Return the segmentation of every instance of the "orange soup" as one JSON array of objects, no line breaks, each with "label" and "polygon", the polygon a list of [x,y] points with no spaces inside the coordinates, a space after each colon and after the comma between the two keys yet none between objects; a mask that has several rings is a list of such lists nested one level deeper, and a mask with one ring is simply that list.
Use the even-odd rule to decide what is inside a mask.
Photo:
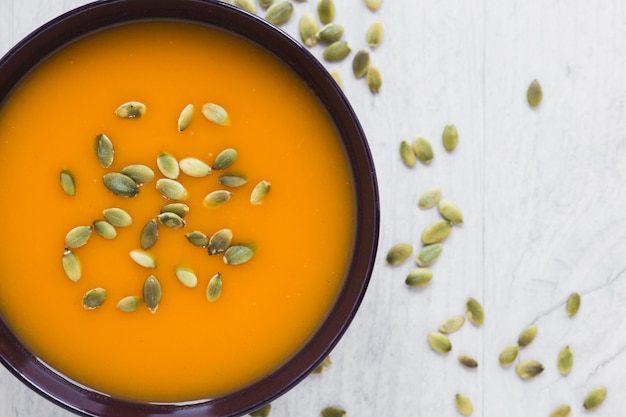
[{"label": "orange soup", "polygon": [[[223,31],[183,22],[142,22],[110,28],[82,38],[52,55],[27,76],[0,108],[0,176],[3,186],[0,214],[0,314],[24,344],[48,365],[79,383],[114,397],[136,401],[178,402],[213,398],[241,389],[269,374],[296,353],[318,328],[340,291],[353,246],[355,207],[352,178],[344,149],[333,123],[312,91],[283,63],[259,47]],[[139,247],[141,230],[169,201],[157,190],[156,181],[163,177],[156,161],[161,151],[171,153],[178,161],[191,156],[212,165],[217,154],[225,148],[236,148],[238,157],[230,168],[198,178],[181,173],[178,179],[188,192],[185,226],[177,230],[158,223],[158,241],[148,251],[157,261],[156,269],[139,266],[128,254]],[[117,237],[108,240],[93,232],[85,245],[71,250],[80,260],[81,277],[75,282],[68,278],[62,265],[66,233],[76,226],[93,226],[107,208],[121,208],[132,216],[132,226],[116,228]],[[232,245],[242,244],[254,249],[253,258],[240,265],[225,264],[223,254],[209,255],[207,249],[191,244],[184,235],[197,230],[209,236],[225,227],[233,231]],[[144,183],[135,197],[116,196],[103,185],[103,175],[133,164],[146,164],[156,177]],[[161,284],[162,298],[154,313],[143,304],[134,312],[121,312],[116,304],[126,296],[142,297],[144,281],[153,274]],[[94,139],[104,133],[115,147],[112,165],[103,169],[94,150]],[[222,125],[211,122],[200,112],[205,103],[216,103],[228,113],[230,124]],[[120,118],[114,110],[128,100],[144,103],[147,109],[140,118]],[[91,311],[83,307],[83,295],[93,288],[106,289],[106,300]],[[202,203],[207,193],[224,188],[232,193],[230,200],[215,208]],[[174,271],[178,264],[194,270],[198,284],[191,288],[180,283]],[[272,185],[261,205],[249,202],[253,187],[263,179]],[[209,302],[206,292],[209,281],[219,271],[223,290],[217,299]],[[75,178],[76,192],[72,197],[60,187],[60,171],[68,170]],[[244,176],[248,183],[230,189],[217,181],[226,172]],[[196,107],[189,126],[180,132],[176,122],[187,103]]]}]

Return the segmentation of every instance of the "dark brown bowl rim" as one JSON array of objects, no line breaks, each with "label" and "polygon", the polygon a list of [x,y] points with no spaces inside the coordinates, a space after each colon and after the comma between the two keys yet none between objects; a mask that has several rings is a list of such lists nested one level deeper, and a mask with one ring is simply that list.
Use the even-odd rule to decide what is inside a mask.
[{"label": "dark brown bowl rim", "polygon": [[218,0],[106,0],[85,5],[68,12],[45,24],[26,37],[0,59],[0,105],[27,73],[48,56],[71,41],[87,34],[113,25],[141,20],[182,20],[217,27],[237,34],[259,45],[276,56],[288,65],[305,80],[328,110],[342,138],[352,166],[357,202],[355,247],[345,283],[332,310],[310,341],[296,354],[272,374],[244,389],[217,399],[194,403],[178,403],[166,404],[129,402],[104,395],[73,383],[49,368],[27,350],[15,337],[0,316],[0,360],[7,369],[37,393],[66,409],[85,416],[146,417],[162,416],[187,417],[233,416],[245,414],[277,398],[292,388],[312,371],[332,350],[344,333],[354,317],[363,298],[372,273],[377,249],[380,219],[378,190],[374,165],[365,135],[356,115],[341,89],[320,62],[302,45],[283,31],[255,15]]}]

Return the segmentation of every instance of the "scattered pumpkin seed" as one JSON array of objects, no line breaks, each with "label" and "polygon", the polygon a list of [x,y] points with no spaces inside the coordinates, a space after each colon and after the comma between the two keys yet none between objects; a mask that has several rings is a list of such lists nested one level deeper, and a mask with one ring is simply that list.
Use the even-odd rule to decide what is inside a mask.
[{"label": "scattered pumpkin seed", "polygon": [[234,5],[243,9],[251,13],[256,14],[256,6],[253,0],[234,0]]},{"label": "scattered pumpkin seed", "polygon": [[528,88],[527,93],[527,100],[530,106],[534,108],[538,106],[542,100],[542,87],[536,79],[531,82]]},{"label": "scattered pumpkin seed", "polygon": [[463,217],[461,212],[457,205],[449,200],[444,199],[439,201],[438,206],[438,211],[442,217],[453,225],[458,225],[463,224]]},{"label": "scattered pumpkin seed", "polygon": [[72,196],[76,195],[76,186],[74,178],[72,174],[69,170],[63,169],[60,173],[60,183],[63,190],[67,195]]},{"label": "scattered pumpkin seed", "polygon": [[181,132],[185,130],[190,124],[194,114],[195,108],[193,104],[187,104],[183,109],[180,114],[178,120],[178,130]]},{"label": "scattered pumpkin seed", "polygon": [[320,374],[327,371],[332,364],[332,362],[330,356],[328,356],[311,372],[314,374]]},{"label": "scattered pumpkin seed", "polygon": [[254,187],[251,193],[250,200],[251,203],[257,205],[262,204],[262,201],[266,198],[270,191],[271,185],[268,181],[262,180]]},{"label": "scattered pumpkin seed", "polygon": [[519,363],[516,367],[516,371],[520,378],[525,379],[529,379],[534,377],[538,375],[543,372],[544,368],[542,364],[535,360],[526,360]]},{"label": "scattered pumpkin seed", "polygon": [[184,218],[189,212],[189,207],[187,204],[181,203],[171,203],[165,205],[160,209],[160,213],[167,213],[165,212],[173,213],[177,214],[179,217]]},{"label": "scattered pumpkin seed", "polygon": [[439,257],[443,249],[443,245],[439,243],[434,244],[426,245],[421,248],[417,255],[415,260],[417,265],[423,267],[432,265]]},{"label": "scattered pumpkin seed", "polygon": [[265,15],[265,19],[269,22],[275,25],[280,25],[287,22],[293,14],[294,8],[293,3],[287,0],[283,0],[274,3],[269,6]]},{"label": "scattered pumpkin seed", "polygon": [[150,275],[145,281],[143,287],[143,300],[146,305],[153,314],[157,309],[160,303],[162,296],[162,290],[161,285],[159,281],[154,275]]},{"label": "scattered pumpkin seed", "polygon": [[325,48],[323,52],[323,57],[326,61],[331,62],[335,62],[343,60],[351,52],[351,48],[350,44],[346,41],[337,41],[332,43]]},{"label": "scattered pumpkin seed", "polygon": [[239,187],[244,185],[247,183],[247,179],[241,175],[233,174],[223,174],[218,177],[218,183],[225,186],[230,187]]},{"label": "scattered pumpkin seed", "polygon": [[136,101],[130,101],[125,103],[124,103],[118,107],[115,111],[116,115],[121,118],[138,118],[142,117],[145,113],[147,109],[146,105],[140,102]]},{"label": "scattered pumpkin seed", "polygon": [[550,413],[549,417],[569,417],[571,409],[570,405],[565,404],[557,407]]},{"label": "scattered pumpkin seed", "polygon": [[386,258],[385,263],[389,265],[397,265],[405,261],[411,254],[413,250],[413,246],[408,243],[398,243],[390,248],[387,254]]},{"label": "scattered pumpkin seed", "polygon": [[510,366],[516,359],[518,355],[519,351],[519,346],[515,345],[505,347],[499,356],[499,362],[502,367]]},{"label": "scattered pumpkin seed", "polygon": [[567,301],[566,304],[566,311],[569,317],[573,317],[578,311],[580,307],[581,298],[579,293],[575,292],[569,296]]},{"label": "scattered pumpkin seed", "polygon": [[442,193],[439,188],[432,188],[427,190],[422,194],[418,200],[418,207],[421,209],[426,209],[434,207],[440,200]]},{"label": "scattered pumpkin seed", "polygon": [[458,356],[458,361],[464,366],[468,368],[477,368],[478,364],[476,360],[468,355],[461,354],[459,355]]},{"label": "scattered pumpkin seed", "polygon": [[115,227],[129,227],[132,223],[132,218],[129,213],[124,210],[120,208],[108,208],[103,210],[103,215],[105,219]]},{"label": "scattered pumpkin seed", "polygon": [[335,70],[331,70],[330,73],[331,77],[332,77],[340,88],[343,88],[343,83],[339,71]]},{"label": "scattered pumpkin seed", "polygon": [[442,142],[444,147],[448,152],[452,152],[456,147],[458,143],[458,133],[457,129],[454,124],[450,124],[445,126],[442,135]]},{"label": "scattered pumpkin seed", "polygon": [[199,231],[193,231],[186,234],[185,235],[185,236],[189,242],[195,246],[203,248],[208,246],[209,242],[209,239],[207,235]]},{"label": "scattered pumpkin seed", "polygon": [[117,236],[117,232],[114,226],[110,223],[104,220],[97,220],[93,222],[93,227],[97,234],[106,239],[113,239]]},{"label": "scattered pumpkin seed", "polygon": [[158,239],[158,225],[155,219],[150,219],[144,226],[141,231],[140,236],[140,247],[144,250],[148,250],[153,247],[156,243]]},{"label": "scattered pumpkin seed", "polygon": [[208,241],[207,246],[209,255],[214,255],[225,252],[230,246],[232,242],[233,234],[231,229],[226,228],[218,231],[213,234]]},{"label": "scattered pumpkin seed", "polygon": [[479,326],[483,324],[484,320],[484,311],[482,306],[475,298],[469,297],[466,303],[466,313],[469,320],[475,325]]},{"label": "scattered pumpkin seed", "polygon": [[250,413],[249,414],[250,417],[268,417],[270,413],[271,409],[271,404],[269,403],[255,410]]},{"label": "scattered pumpkin seed", "polygon": [[569,374],[572,368],[574,359],[573,358],[573,354],[571,350],[570,346],[565,346],[559,353],[557,362],[558,368],[560,373],[565,376],[565,375]]},{"label": "scattered pumpkin seed", "polygon": [[140,249],[130,250],[130,257],[139,265],[145,268],[153,269],[157,267],[157,261],[154,255],[144,250]]},{"label": "scattered pumpkin seed", "polygon": [[313,13],[309,12],[304,12],[301,17],[299,23],[299,31],[301,39],[304,45],[310,47],[316,45],[318,40],[316,36],[319,29],[318,23],[316,18]]},{"label": "scattered pumpkin seed", "polygon": [[86,244],[90,237],[92,233],[92,226],[77,226],[72,229],[66,234],[65,241],[65,246],[68,248],[77,248],[82,246]]},{"label": "scattered pumpkin seed", "polygon": [[196,287],[198,280],[196,275],[190,267],[182,265],[175,265],[175,274],[177,278],[185,287],[192,288]]},{"label": "scattered pumpkin seed", "polygon": [[343,35],[344,31],[344,27],[342,25],[335,23],[328,23],[316,32],[315,36],[318,40],[327,44],[331,44],[340,40]]},{"label": "scattered pumpkin seed", "polygon": [[452,348],[451,342],[447,336],[439,332],[430,332],[427,337],[428,342],[433,350],[440,353],[445,353],[449,352]]},{"label": "scattered pumpkin seed", "polygon": [[335,5],[333,0],[319,0],[317,5],[317,9],[318,15],[322,24],[327,24],[333,21],[335,13]]},{"label": "scattered pumpkin seed", "polygon": [[141,185],[153,179],[155,175],[153,170],[147,166],[142,164],[134,164],[123,167],[120,171],[120,173],[129,177],[139,185]]},{"label": "scattered pumpkin seed", "polygon": [[428,164],[432,161],[434,157],[434,153],[431,145],[429,141],[421,137],[417,137],[412,143],[412,146],[414,151],[417,158],[424,163]]},{"label": "scattered pumpkin seed", "polygon": [[228,148],[223,150],[217,155],[213,164],[212,168],[216,170],[223,170],[228,168],[234,163],[237,158],[238,154],[237,150],[232,148]]},{"label": "scattered pumpkin seed", "polygon": [[187,175],[192,177],[199,178],[207,176],[211,173],[211,167],[207,164],[199,159],[191,157],[189,157],[181,160],[179,163],[180,170]]},{"label": "scattered pumpkin seed", "polygon": [[370,60],[370,52],[366,49],[361,49],[354,56],[352,64],[353,72],[356,78],[361,78],[365,76],[369,68]]},{"label": "scattered pumpkin seed", "polygon": [[366,77],[366,81],[369,88],[372,93],[379,93],[380,89],[382,85],[382,77],[379,69],[374,66],[370,66],[367,72]]},{"label": "scattered pumpkin seed", "polygon": [[115,172],[106,173],[103,177],[103,181],[106,188],[114,194],[119,196],[126,197],[132,197],[136,196],[139,192],[139,187],[137,183],[131,178],[126,175],[119,173]]},{"label": "scattered pumpkin seed", "polygon": [[187,200],[188,196],[188,192],[184,186],[178,181],[167,178],[162,178],[157,180],[156,187],[159,192],[166,198],[171,200],[182,201]]},{"label": "scattered pumpkin seed", "polygon": [[266,9],[271,6],[274,2],[274,0],[259,0],[259,2],[260,6],[264,9]]},{"label": "scattered pumpkin seed", "polygon": [[94,145],[94,149],[98,160],[100,165],[104,168],[108,168],[112,165],[114,158],[114,149],[113,144],[109,137],[103,133],[96,135]]},{"label": "scattered pumpkin seed", "polygon": [[607,395],[607,389],[604,387],[597,387],[590,391],[585,398],[583,404],[584,409],[589,410],[595,409],[601,405],[604,401]]},{"label": "scattered pumpkin seed", "polygon": [[459,393],[455,394],[455,404],[457,409],[462,415],[467,416],[471,415],[473,412],[473,404],[469,398]]},{"label": "scattered pumpkin seed", "polygon": [[518,339],[518,347],[522,348],[528,345],[533,341],[536,336],[538,330],[536,325],[529,325],[520,332]]},{"label": "scattered pumpkin seed", "polygon": [[67,276],[71,281],[76,282],[81,278],[82,270],[80,262],[78,256],[73,252],[69,249],[65,249],[62,259],[62,264],[64,271]]},{"label": "scattered pumpkin seed", "polygon": [[157,216],[157,220],[166,227],[173,229],[182,229],[185,225],[185,220],[176,213],[168,212],[164,212],[166,213],[161,213]]},{"label": "scattered pumpkin seed", "polygon": [[129,313],[137,311],[140,306],[142,302],[141,297],[135,296],[126,296],[118,301],[116,306],[118,310],[123,311],[121,312]]},{"label": "scattered pumpkin seed", "polygon": [[384,32],[383,26],[380,21],[375,21],[377,22],[372,23],[369,28],[366,35],[366,40],[370,48],[374,49],[379,46],[382,41]]},{"label": "scattered pumpkin seed", "polygon": [[346,412],[343,408],[335,406],[330,406],[332,407],[327,407],[322,410],[321,413],[321,417],[346,417],[347,413]]},{"label": "scattered pumpkin seed", "polygon": [[416,156],[411,145],[407,142],[403,140],[400,144],[400,154],[402,162],[408,167],[413,167],[417,160]]},{"label": "scattered pumpkin seed", "polygon": [[209,302],[213,302],[217,300],[221,294],[222,290],[222,282],[221,275],[218,271],[209,281],[206,291],[206,296]]},{"label": "scattered pumpkin seed", "polygon": [[221,126],[226,126],[230,125],[230,118],[228,112],[221,106],[217,104],[213,103],[207,103],[203,105],[201,110],[203,115],[211,122]]},{"label": "scattered pumpkin seed", "polygon": [[421,239],[424,244],[429,245],[427,244],[439,243],[446,239],[450,233],[452,229],[451,223],[444,219],[440,220],[437,220],[426,227],[422,234]]},{"label": "scattered pumpkin seed", "polygon": [[92,310],[101,306],[105,302],[107,293],[105,289],[101,288],[95,288],[90,290],[85,293],[82,299],[82,303],[83,307],[87,310]]},{"label": "scattered pumpkin seed", "polygon": [[413,287],[422,287],[428,284],[432,280],[433,274],[431,270],[422,266],[411,271],[407,276],[405,280],[406,285]]},{"label": "scattered pumpkin seed", "polygon": [[157,166],[161,173],[166,177],[170,179],[177,179],[180,174],[180,169],[179,164],[177,160],[171,153],[165,152],[160,152],[157,158]]},{"label": "scattered pumpkin seed", "polygon": [[439,331],[444,334],[449,334],[457,331],[464,325],[465,321],[465,317],[462,315],[457,315],[447,318],[439,327]]},{"label": "scattered pumpkin seed", "polygon": [[229,201],[231,197],[232,193],[226,190],[217,190],[210,193],[204,198],[203,203],[204,207],[216,207],[221,205]]},{"label": "scattered pumpkin seed", "polygon": [[249,261],[253,256],[253,250],[249,247],[245,245],[235,245],[229,247],[224,253],[223,260],[225,264],[232,265],[239,265]]}]

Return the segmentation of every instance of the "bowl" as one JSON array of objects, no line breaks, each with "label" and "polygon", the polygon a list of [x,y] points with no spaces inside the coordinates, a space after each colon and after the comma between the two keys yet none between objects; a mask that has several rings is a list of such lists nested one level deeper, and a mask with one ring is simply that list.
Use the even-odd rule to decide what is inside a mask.
[{"label": "bowl", "polygon": [[[260,376],[251,376],[250,379],[233,388],[231,387],[220,393],[211,395],[184,397],[170,399],[166,396],[162,398],[155,394],[154,397],[140,398],[127,397],[118,393],[112,394],[105,389],[96,388],[78,378],[67,376],[63,369],[58,369],[53,361],[49,361],[34,352],[21,335],[15,332],[15,327],[7,316],[2,311],[10,311],[8,307],[4,310],[2,303],[6,301],[0,297],[0,359],[6,368],[25,384],[44,397],[64,408],[72,411],[80,415],[93,416],[134,416],[132,417],[165,415],[178,417],[213,416],[231,416],[242,415],[270,402],[285,393],[313,371],[318,364],[325,359],[344,333],[357,312],[358,308],[365,293],[371,275],[376,253],[379,227],[379,211],[378,192],[374,167],[365,135],[353,110],[340,88],[318,60],[303,46],[280,29],[253,14],[247,12],[223,2],[203,0],[155,0],[148,2],[141,0],[109,0],[85,5],[69,12],[53,20],[36,30],[20,42],[0,60],[0,72],[2,76],[0,80],[0,131],[2,127],[2,118],[7,117],[8,111],[3,112],[4,107],[9,107],[7,103],[11,102],[13,96],[19,93],[24,89],[22,85],[26,79],[45,63],[53,59],[65,47],[79,43],[83,40],[107,31],[137,25],[150,24],[163,25],[173,24],[181,26],[191,26],[200,30],[209,30],[220,33],[225,39],[233,38],[236,44],[242,42],[252,45],[254,55],[243,57],[243,62],[248,63],[250,71],[258,73],[255,82],[259,83],[259,90],[269,82],[267,77],[271,77],[271,73],[263,72],[261,66],[256,64],[259,57],[259,51],[270,56],[270,60],[276,60],[288,70],[294,77],[298,79],[315,100],[323,111],[319,112],[327,117],[338,140],[336,149],[331,146],[326,149],[326,145],[320,145],[320,159],[317,163],[319,167],[318,174],[308,171],[293,169],[295,181],[311,181],[311,184],[320,183],[318,193],[331,193],[325,189],[331,189],[334,176],[329,167],[324,166],[325,161],[331,161],[330,157],[336,157],[338,152],[345,160],[349,181],[338,181],[343,190],[336,191],[336,196],[343,197],[349,193],[348,199],[353,205],[348,208],[341,208],[342,204],[337,204],[334,209],[332,204],[327,205],[333,210],[343,210],[343,214],[348,213],[346,220],[340,223],[347,223],[351,225],[344,240],[349,241],[349,247],[340,254],[344,266],[337,271],[332,271],[337,283],[335,291],[329,291],[327,306],[318,318],[314,326],[305,333],[301,342],[292,350],[282,354],[282,358]],[[323,215],[315,218],[316,209],[309,212],[304,210],[293,201],[301,198],[295,196],[285,195],[297,191],[297,187],[289,189],[289,193],[281,192],[281,180],[272,181],[271,192],[263,206],[259,205],[259,209],[246,206],[245,210],[271,210],[272,200],[276,194],[276,200],[295,204],[291,210],[297,213],[281,214],[281,216],[293,216],[299,223],[294,220],[294,225],[311,223],[311,230],[320,230],[329,229],[321,236],[328,236],[328,240],[341,240],[331,233],[336,233],[331,219]],[[71,116],[72,126],[76,126],[78,132],[90,123],[97,124],[93,122],[89,122],[86,116],[80,116],[94,110],[92,105],[83,106],[81,102],[83,96],[87,103],[93,103],[93,98],[89,97],[90,85],[100,82],[106,84],[106,80],[90,80],[86,82],[77,78],[72,83],[77,85],[76,92],[70,93],[67,86],[63,87],[63,81],[55,78],[53,85],[60,84],[59,90],[54,93],[59,95],[76,94],[79,100],[75,108],[69,108],[59,114]],[[278,235],[277,241],[282,243],[275,245],[268,243],[266,247],[273,247],[279,251],[284,251],[290,258],[289,251],[297,251],[298,243],[308,239],[309,229],[297,230],[288,229],[290,236],[284,237],[280,233],[285,227],[289,228],[291,224],[287,219],[284,223],[269,216],[270,221],[251,221],[250,229],[261,229],[266,228]],[[107,117],[125,118],[129,120],[111,122],[111,126],[117,123],[128,123],[123,126],[134,126],[130,128],[133,133],[133,139],[141,151],[142,142],[147,148],[147,144],[159,139],[153,139],[154,136],[158,136],[158,130],[148,138],[141,137],[141,130],[134,129],[137,125],[135,121],[129,119],[136,119],[144,113],[132,113],[138,109],[131,105],[139,105],[143,103],[131,101],[130,117],[112,116],[108,113],[100,117],[104,120],[108,120]],[[288,161],[295,166],[301,165],[299,161],[292,161],[288,160],[289,155],[284,155],[280,151],[286,148],[277,145],[273,146],[271,134],[263,136],[269,142],[266,158],[272,159],[269,164],[259,165],[267,168],[267,172],[271,174],[272,165],[279,165]],[[225,132],[228,127],[223,127],[230,122],[230,119],[225,122],[222,115],[220,120],[213,120],[207,115],[203,113],[209,121],[204,120],[206,126],[200,126],[198,118],[202,118],[197,111],[193,122],[199,126],[195,131],[199,137],[202,132]],[[45,213],[56,221],[50,222],[43,222],[53,230],[67,228],[72,224],[62,207],[65,201],[59,206],[54,206],[51,212]],[[238,347],[245,343],[246,349],[241,352],[263,351],[259,346],[266,346],[266,352],[280,351],[282,347],[281,341],[276,342],[272,347],[272,340],[261,339],[239,342]],[[44,316],[38,316],[39,320],[30,316],[29,325],[36,330],[32,333],[44,333],[47,327],[54,328],[55,325],[53,315],[44,314]],[[144,309],[135,315],[143,320],[151,320],[155,317],[167,316],[167,311],[172,307],[163,301],[159,310],[154,312],[159,304],[149,307],[153,314]],[[146,74],[140,68],[132,67],[126,68],[122,66],[119,70],[118,79],[125,79],[136,77],[137,80]],[[50,132],[50,140],[43,143],[52,143],[51,152],[58,148],[64,148],[64,138],[72,133],[65,132],[61,135],[53,129]],[[41,256],[41,263],[32,262],[34,271],[38,271],[45,275],[51,271],[45,270],[41,271],[35,268],[48,268],[45,260],[47,251],[52,251],[37,243],[37,256]],[[255,262],[262,263],[263,253],[267,254],[270,250],[263,252],[265,248],[260,243],[258,248],[253,244],[243,244],[239,246],[246,246],[254,255],[254,259],[247,263],[251,264]],[[287,102],[298,93],[290,87],[276,92],[276,103]],[[29,187],[38,193],[44,193],[44,188],[55,188],[55,186],[50,186],[46,183],[32,182],[24,186],[18,185],[18,189]],[[91,210],[92,206],[96,206],[97,200],[92,199],[72,208],[74,214]],[[104,304],[101,308],[96,308],[86,313],[80,313],[81,317],[85,316],[90,320],[98,320],[106,314],[100,312],[104,310]],[[211,65],[224,65],[220,70],[226,73],[230,71],[228,64],[229,60],[222,55],[216,57]],[[295,303],[287,299],[292,296],[298,299],[298,303],[304,303],[308,298],[308,294],[300,294],[294,289],[294,293],[285,298],[284,304]],[[148,106],[145,119],[150,120],[148,115],[153,115],[153,121],[156,125],[161,118],[159,110]],[[307,119],[311,116],[309,110],[298,112],[296,116],[290,118],[307,124]],[[169,78],[161,83],[154,83],[154,89],[158,91],[165,89],[172,84],[177,84]],[[163,326],[164,335],[162,341],[171,337],[181,330],[177,327],[173,329]],[[252,84],[236,94],[241,100],[241,96],[247,94],[254,95],[257,88]],[[156,359],[157,366],[179,360],[181,358],[170,358],[162,352],[164,356]],[[243,211],[236,216],[235,221],[244,224],[250,216],[251,211]],[[233,287],[241,284],[232,279],[228,281],[225,275],[224,280],[224,298],[233,296],[227,295],[226,291],[229,285]],[[64,256],[70,253],[81,253],[79,249],[73,249],[66,239],[64,247],[61,248]],[[97,244],[103,245],[105,233],[96,227],[95,223],[89,226],[90,233],[95,230],[100,234]],[[32,251],[16,252],[16,259],[23,258],[23,262],[28,262],[32,255]],[[119,199],[121,205],[127,204],[128,196],[107,195],[106,199]],[[281,265],[275,260],[267,263],[264,270],[273,271],[275,267],[280,269]],[[73,326],[69,326],[63,336],[69,338],[68,340],[80,340],[80,337],[76,338],[72,333]],[[96,300],[96,305],[92,305],[83,298],[82,305],[86,311],[101,305]],[[1,147],[0,155],[4,152],[6,161],[11,160],[10,148]],[[99,268],[103,270],[115,266],[116,261],[101,263]],[[77,284],[78,279],[74,280],[70,279],[58,285],[70,287]],[[40,220],[41,207],[44,203],[32,208],[33,216],[38,215]],[[171,291],[188,291],[180,285],[167,282],[169,287],[179,285]],[[270,120],[269,125],[289,123],[281,119],[279,114],[276,121]],[[221,340],[230,336],[224,334],[225,330],[221,329],[219,334],[213,336]],[[207,285],[207,296],[211,302],[216,300],[209,298],[209,288],[215,296],[215,286]],[[188,376],[195,375],[196,369],[181,370],[183,376],[186,371]],[[148,191],[147,185],[142,185],[142,197],[154,191]],[[265,109],[264,119],[275,117],[272,112]],[[215,158],[219,147],[214,144],[210,155]],[[25,142],[24,147],[29,148],[40,146],[37,141],[32,144]],[[72,151],[67,151],[59,154],[67,156],[67,160],[71,162]],[[187,67],[182,67],[176,70],[180,72],[181,77],[185,77]],[[148,346],[145,352],[151,352],[158,350],[156,346]],[[1,276],[5,277],[10,275],[4,267],[0,272]],[[188,95],[193,96],[199,88],[190,88]],[[113,313],[114,309],[112,307],[107,310],[110,314],[125,315],[119,312]],[[148,305],[150,296],[146,296],[144,292],[143,301]],[[310,127],[306,130],[316,131],[316,125],[304,125]],[[173,233],[170,229],[159,232],[165,235]],[[118,357],[123,355],[117,354],[110,367],[114,367],[113,363],[117,363]],[[208,332],[213,328],[209,320],[206,326]],[[186,140],[200,140],[188,134]],[[306,135],[296,130],[293,135],[297,139],[299,134]],[[91,335],[82,338],[91,340],[98,337]],[[162,231],[165,223],[160,217],[160,227]],[[119,131],[112,128],[114,135],[120,136]],[[101,53],[99,48],[93,48],[96,55]],[[232,125],[236,124],[236,111],[233,117]],[[225,108],[216,105],[218,113]],[[224,264],[228,264],[225,254],[221,253],[224,259]],[[96,149],[100,164],[102,164],[101,156]],[[317,262],[314,255],[311,259],[314,265]],[[23,217],[28,217],[28,209],[24,212]],[[249,101],[246,97],[245,102],[255,102],[252,97]],[[264,148],[259,148],[259,154],[265,152]],[[350,182],[348,193],[346,187],[346,182]],[[184,252],[191,251],[190,247],[185,247]],[[179,133],[185,129],[178,125]],[[80,283],[87,281],[87,278],[81,278]],[[127,42],[132,44],[134,38],[130,38]],[[65,187],[56,187],[62,189],[69,195]],[[310,194],[309,190],[305,190],[304,196]],[[221,294],[221,284],[216,296]],[[244,278],[238,277],[238,281],[252,278]],[[220,299],[213,303],[218,307]],[[97,129],[102,127],[89,126],[89,128]],[[289,213],[289,207],[284,209],[285,213]],[[217,171],[215,162],[212,171]],[[3,178],[3,182],[8,182],[9,178]],[[191,224],[191,213],[187,223]],[[323,253],[325,248],[321,247],[319,252]],[[147,278],[143,288],[145,290],[148,280]],[[40,160],[45,159],[45,152],[42,152],[43,156]],[[120,229],[117,234],[126,233]],[[224,268],[230,268],[234,261]],[[37,181],[41,180],[38,175],[35,175]],[[60,269],[61,262],[57,261],[57,265]],[[231,139],[226,132],[224,137]],[[77,182],[75,187],[79,187],[81,183]],[[124,63],[124,58],[120,58],[120,62]],[[301,101],[294,101],[298,106]],[[25,245],[16,244],[17,248]],[[106,368],[107,364],[103,364],[102,369]],[[95,138],[101,137],[101,134],[97,134]],[[143,267],[135,265],[134,269]],[[71,172],[64,169],[60,172]],[[54,225],[63,222],[62,226]],[[220,143],[220,139],[216,139],[216,143]],[[37,117],[36,111],[32,117]],[[189,179],[190,183],[196,179]],[[298,269],[293,272],[299,274]],[[261,277],[257,279],[264,279],[267,277]],[[230,49],[225,52],[230,54]],[[141,55],[141,50],[136,52]],[[227,143],[226,138],[222,143]],[[40,299],[48,300],[49,297]],[[202,41],[198,41],[201,47]],[[122,104],[119,108],[125,108]],[[242,154],[241,159],[246,158]],[[251,189],[252,185],[246,185]],[[199,291],[202,295],[205,291]],[[81,154],[78,150],[76,155]],[[203,278],[206,282],[208,277]],[[164,294],[163,300],[167,299]],[[187,308],[182,305],[181,309]],[[85,371],[88,375],[90,370]],[[321,133],[323,128],[319,127]],[[82,264],[86,263],[84,258]],[[163,292],[166,288],[165,282]],[[302,109],[309,109],[307,106]],[[116,157],[120,152],[116,152]],[[329,166],[334,164],[329,162]],[[59,253],[55,248],[55,253]],[[306,322],[302,318],[302,323]],[[78,324],[76,328],[81,328]],[[171,66],[176,67],[175,63]],[[68,197],[67,201],[72,200]],[[257,177],[255,181],[261,178]],[[318,194],[323,196],[327,194]],[[97,238],[93,236],[92,240]],[[67,291],[76,291],[72,289]],[[234,173],[232,176],[237,177]],[[129,319],[130,323],[133,318]],[[46,322],[50,323],[49,327]],[[255,79],[254,75],[251,79]],[[276,81],[280,84],[280,80]]]}]

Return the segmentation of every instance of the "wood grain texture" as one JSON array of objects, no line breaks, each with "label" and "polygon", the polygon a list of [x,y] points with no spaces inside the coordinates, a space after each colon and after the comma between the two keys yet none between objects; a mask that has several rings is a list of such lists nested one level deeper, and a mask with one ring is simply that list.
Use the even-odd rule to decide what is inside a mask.
[{"label": "wood grain texture", "polygon": [[[626,358],[626,180],[626,3],[621,1],[467,0],[424,2],[386,0],[375,14],[359,0],[337,1],[336,21],[345,26],[345,37],[356,51],[366,46],[365,33],[370,23],[380,19],[386,29],[383,42],[372,54],[372,64],[380,68],[384,80],[380,95],[371,95],[364,81],[353,78],[350,59],[325,66],[341,72],[345,90],[367,133],[376,164],[380,188],[382,219],[379,252],[370,287],[355,321],[332,354],[333,365],[327,373],[311,376],[273,404],[272,417],[316,416],[324,406],[341,405],[352,416],[457,416],[453,397],[458,391],[473,400],[475,417],[548,415],[559,404],[570,403],[573,415],[583,415],[582,400],[589,390],[602,384],[608,388],[608,398],[593,416],[620,416],[625,408]],[[416,201],[423,191],[435,186],[462,208],[466,224],[454,229],[433,269],[434,277],[429,287],[409,289],[403,281],[414,265],[410,262],[393,268],[383,264],[386,251],[397,242],[413,243],[417,249],[422,229],[439,216],[435,209],[419,211]],[[0,4],[0,54],[5,52],[38,25],[86,1],[2,0]],[[33,416],[66,417],[72,415],[28,390],[4,369],[0,369],[0,415],[11,417]],[[487,313],[484,326],[467,325],[451,336],[453,351],[445,356],[431,351],[425,337],[450,315],[463,314],[468,295],[481,300]],[[539,327],[538,337],[520,353],[520,358],[541,360],[547,370],[534,380],[521,381],[512,368],[501,369],[496,358],[505,346],[516,343],[519,332],[531,322]],[[430,140],[436,153],[432,164],[406,168],[399,159],[399,142],[420,136]],[[570,345],[575,357],[573,372],[565,378],[556,369],[556,357],[563,346]],[[457,125],[460,137],[457,150],[447,154],[441,143],[441,132],[448,122]],[[535,77],[543,84],[544,101],[534,110],[526,102],[526,88]],[[315,10],[316,0],[295,4],[296,12],[283,30],[297,38],[297,19],[302,12]],[[581,311],[573,319],[566,316],[564,302],[573,290],[582,293]],[[462,368],[455,357],[462,353],[475,357],[480,365],[474,371]],[[324,48],[319,45],[310,50],[320,59]]]}]

